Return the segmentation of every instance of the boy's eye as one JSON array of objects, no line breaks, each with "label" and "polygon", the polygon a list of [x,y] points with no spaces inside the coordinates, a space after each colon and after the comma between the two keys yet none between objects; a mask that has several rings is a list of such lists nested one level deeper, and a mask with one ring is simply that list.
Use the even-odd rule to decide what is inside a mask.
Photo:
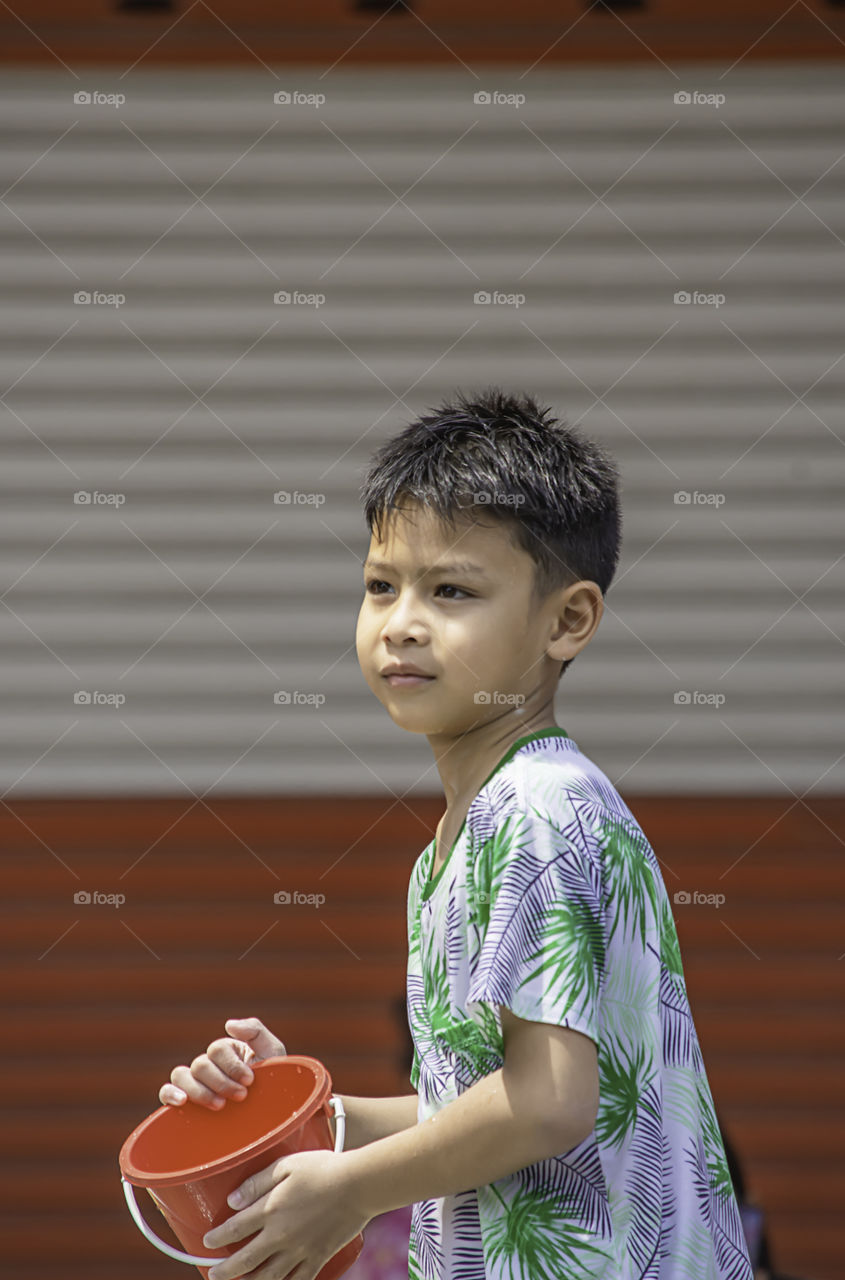
[{"label": "boy's eye", "polygon": [[[384,594],[382,591],[372,589],[384,586],[390,586],[382,580],[371,579],[367,581],[365,589],[371,594],[378,595]],[[471,594],[453,584],[444,583],[438,585],[437,591],[457,592],[462,595],[469,597]],[[449,599],[455,599],[452,595],[445,597]]]}]

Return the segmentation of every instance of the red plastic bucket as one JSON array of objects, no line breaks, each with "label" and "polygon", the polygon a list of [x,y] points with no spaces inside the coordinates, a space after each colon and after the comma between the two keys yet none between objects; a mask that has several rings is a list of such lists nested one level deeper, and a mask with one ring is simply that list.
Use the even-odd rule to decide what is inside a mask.
[{"label": "red plastic bucket", "polygon": [[[289,1054],[250,1064],[255,1076],[243,1101],[228,1100],[221,1110],[213,1111],[189,1101],[180,1107],[164,1106],[153,1113],[126,1138],[119,1157],[123,1188],[132,1218],[147,1239],[168,1256],[196,1265],[206,1280],[209,1267],[242,1249],[247,1239],[213,1251],[203,1246],[203,1235],[233,1215],[226,1197],[248,1177],[286,1155],[305,1150],[344,1148],[345,1118],[340,1098],[332,1095],[330,1074],[317,1059]],[[158,1238],[140,1213],[132,1186],[145,1187],[186,1251],[182,1252]],[[351,1266],[363,1248],[363,1235],[356,1235],[323,1267],[317,1280],[336,1280]],[[329,1118],[333,1110],[336,1117],[336,1142],[332,1141]]]}]

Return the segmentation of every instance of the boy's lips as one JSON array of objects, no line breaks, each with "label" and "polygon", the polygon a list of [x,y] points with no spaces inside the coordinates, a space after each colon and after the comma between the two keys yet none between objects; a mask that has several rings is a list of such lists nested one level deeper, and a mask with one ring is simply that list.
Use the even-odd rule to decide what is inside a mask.
[{"label": "boy's lips", "polygon": [[398,664],[383,668],[380,674],[393,687],[411,687],[434,679],[435,677],[410,664]]}]

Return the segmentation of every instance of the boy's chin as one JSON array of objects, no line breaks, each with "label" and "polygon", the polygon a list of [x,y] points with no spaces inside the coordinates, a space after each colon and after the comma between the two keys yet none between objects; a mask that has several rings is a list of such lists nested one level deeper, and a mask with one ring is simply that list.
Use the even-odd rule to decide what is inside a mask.
[{"label": "boy's chin", "polygon": [[388,708],[391,718],[396,726],[408,732],[421,735],[429,735],[443,731],[435,725],[432,716],[415,715],[401,710]]},{"label": "boy's chin", "polygon": [[401,698],[393,699],[384,697],[380,700],[396,726],[409,732],[423,735],[443,732],[442,718],[431,707],[413,706],[413,698]]},{"label": "boy's chin", "polygon": [[477,717],[468,716],[464,719],[453,715],[446,719],[431,714],[415,713],[412,709],[396,708],[388,708],[395,725],[407,732],[428,737],[447,738],[458,738],[477,727],[480,722]]}]

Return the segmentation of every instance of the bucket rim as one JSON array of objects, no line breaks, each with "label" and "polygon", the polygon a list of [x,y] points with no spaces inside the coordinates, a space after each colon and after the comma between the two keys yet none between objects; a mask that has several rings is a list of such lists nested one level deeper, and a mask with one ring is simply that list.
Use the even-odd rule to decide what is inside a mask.
[{"label": "bucket rim", "polygon": [[[201,1181],[232,1169],[271,1147],[313,1116],[327,1100],[332,1090],[331,1078],[325,1065],[317,1059],[306,1055],[289,1054],[278,1056],[271,1056],[249,1066],[256,1074],[265,1067],[286,1065],[305,1067],[313,1072],[314,1079],[313,1088],[300,1108],[262,1136],[217,1159],[177,1170],[172,1169],[161,1173],[142,1170],[133,1164],[132,1152],[135,1145],[146,1132],[160,1122],[162,1116],[173,1112],[176,1108],[165,1104],[146,1117],[125,1140],[119,1154],[119,1163],[122,1176],[130,1183],[150,1190]],[[197,1106],[189,1100],[183,1106]]]}]

